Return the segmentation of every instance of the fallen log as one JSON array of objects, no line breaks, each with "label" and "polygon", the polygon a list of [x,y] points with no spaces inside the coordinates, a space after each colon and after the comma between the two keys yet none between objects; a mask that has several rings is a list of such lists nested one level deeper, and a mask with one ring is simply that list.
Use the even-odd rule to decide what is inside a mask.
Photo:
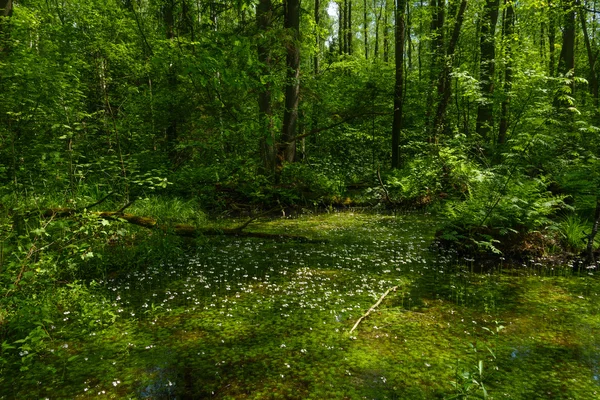
[{"label": "fallen log", "polygon": [[[145,217],[117,211],[88,212],[89,214],[108,220],[119,220],[148,229],[157,230],[183,237],[220,236],[254,237],[275,240],[291,240],[309,243],[322,243],[326,240],[318,240],[299,235],[281,234],[262,232],[245,231],[249,224],[255,221],[258,216],[254,217],[237,227],[233,228],[222,228],[198,227],[187,224],[178,224],[171,226],[158,224],[158,221],[150,217]],[[41,214],[42,217],[50,218],[51,217],[68,217],[77,214],[78,210],[66,208],[46,209]]]}]

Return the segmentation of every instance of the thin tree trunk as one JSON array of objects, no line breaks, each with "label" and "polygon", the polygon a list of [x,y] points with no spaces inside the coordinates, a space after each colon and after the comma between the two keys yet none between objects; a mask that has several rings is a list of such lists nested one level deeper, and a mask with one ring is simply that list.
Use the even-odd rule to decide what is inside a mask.
[{"label": "thin tree trunk", "polygon": [[0,54],[5,53],[8,46],[6,45],[7,39],[7,28],[6,30],[7,19],[12,16],[12,12],[13,8],[12,4],[12,0],[0,0]]},{"label": "thin tree trunk", "polygon": [[298,116],[299,92],[299,71],[300,59],[299,36],[300,8],[300,0],[285,0],[285,15],[284,26],[287,31],[287,36],[290,40],[286,44],[287,53],[286,58],[287,71],[286,76],[285,99],[285,106],[283,120],[282,139],[282,143],[278,151],[278,159],[279,167],[283,166],[283,162],[294,162],[296,155],[296,143],[295,139]]},{"label": "thin tree trunk", "polygon": [[343,40],[343,53],[346,54],[348,53],[348,43],[347,39],[348,23],[348,0],[344,0],[343,15],[343,30],[342,34]]},{"label": "thin tree trunk", "polygon": [[512,45],[514,30],[514,10],[512,0],[505,0],[505,13],[503,21],[503,36],[506,48],[505,49],[505,60],[504,82],[503,86],[504,96],[501,107],[501,115],[499,127],[498,144],[502,145],[506,143],[508,129],[510,98],[510,92],[512,87],[513,61]]},{"label": "thin tree trunk", "polygon": [[338,3],[338,36],[339,54],[342,55],[344,51],[344,40],[344,8],[341,1],[339,2]]},{"label": "thin tree trunk", "polygon": [[[378,12],[376,16],[375,27],[375,40],[374,57],[376,60],[379,56],[379,34],[380,22],[382,13],[382,9],[380,6]],[[374,0],[374,11],[377,6],[377,2]]]},{"label": "thin tree trunk", "polygon": [[589,85],[590,91],[593,97],[593,101],[595,112],[595,116],[597,120],[598,116],[599,96],[598,82],[596,73],[595,66],[596,57],[594,56],[587,28],[586,13],[580,9],[579,15],[583,33],[585,45],[587,53],[589,66],[590,67],[589,76]]},{"label": "thin tree trunk", "polygon": [[[167,74],[167,82],[171,95],[168,106],[168,111],[169,119],[167,123],[166,132],[167,148],[169,159],[174,166],[178,163],[178,153],[177,149],[178,135],[178,111],[173,97],[176,95],[178,88],[178,82],[175,63],[171,60]],[[174,8],[175,7],[174,0],[167,0],[164,4],[163,13],[164,11],[164,20],[166,31],[166,38],[173,43],[175,39]]]},{"label": "thin tree trunk", "polygon": [[352,43],[353,39],[352,26],[352,0],[348,0],[348,10],[347,31],[347,42],[348,54],[351,55],[352,53]]},{"label": "thin tree trunk", "polygon": [[[259,123],[261,128],[260,149],[261,156],[265,170],[270,173],[274,172],[275,168],[275,138],[273,126],[272,97],[272,91],[270,79],[262,79],[262,87],[258,95],[259,117]],[[270,32],[272,25],[273,12],[271,0],[260,0],[257,6],[256,15],[258,29],[264,33],[257,46],[258,58],[260,65],[260,77],[268,77],[271,70],[271,55]]]},{"label": "thin tree trunk", "polygon": [[[432,116],[435,106],[435,99],[439,97],[439,84],[441,83],[439,77],[441,73],[442,69],[441,63],[443,62],[444,54],[444,44],[445,40],[444,35],[445,0],[430,0],[430,7],[432,16],[430,32],[431,38],[430,80],[432,87],[427,94],[427,98],[425,116],[425,125],[427,130],[435,136],[433,132],[435,127],[432,123]],[[435,91],[436,85],[438,86],[438,97]]]},{"label": "thin tree trunk", "polygon": [[498,15],[499,0],[486,0],[484,10],[480,38],[480,89],[482,93],[482,102],[479,104],[476,125],[476,131],[483,140],[484,144],[488,142],[493,131],[493,103],[494,85],[495,63],[495,34]]},{"label": "thin tree trunk", "polygon": [[556,15],[553,4],[552,5],[552,0],[548,0],[549,16],[548,36],[549,48],[549,73],[550,77],[555,76],[555,53],[556,31],[556,23],[555,21]]},{"label": "thin tree trunk", "polygon": [[315,41],[316,49],[315,54],[313,60],[314,71],[314,75],[317,76],[319,72],[319,57],[321,46],[320,34],[319,30],[320,22],[320,0],[315,0],[314,6],[315,8],[314,12],[315,28]]},{"label": "thin tree trunk", "polygon": [[438,92],[440,98],[436,112],[436,116],[434,124],[434,139],[435,141],[444,130],[446,121],[446,112],[451,94],[451,73],[456,45],[457,45],[464,18],[464,14],[467,6],[467,0],[462,0],[458,12],[449,44],[447,49],[442,72],[438,81]]},{"label": "thin tree trunk", "polygon": [[586,251],[587,260],[586,260],[589,265],[595,262],[593,251],[594,240],[596,235],[597,235],[600,223],[600,197],[596,197],[596,205],[593,225],[591,233],[588,237],[588,241]]},{"label": "thin tree trunk", "polygon": [[404,69],[405,23],[404,19],[407,0],[398,0],[395,12],[395,74],[394,103],[394,108],[392,132],[392,168],[400,168],[400,161],[399,148],[402,125]]},{"label": "thin tree trunk", "polygon": [[388,10],[389,10],[388,0],[386,0],[383,13],[383,19],[384,23],[383,30],[383,58],[384,62],[389,63],[389,47],[390,27]]},{"label": "thin tree trunk", "polygon": [[[419,83],[421,82],[422,78],[422,54],[423,48],[422,44],[423,40],[421,38],[418,42],[418,69]],[[423,26],[422,18],[419,18],[419,37],[422,38],[424,37]],[[422,10],[424,6],[423,0],[420,0],[420,6]]]},{"label": "thin tree trunk", "polygon": [[405,35],[407,42],[406,46],[407,46],[408,67],[408,71],[413,69],[412,55],[413,45],[411,35],[411,7],[409,2],[407,2],[406,7],[406,18]]},{"label": "thin tree trunk", "polygon": [[363,5],[363,27],[364,43],[365,59],[369,59],[368,48],[368,30],[367,9],[367,0],[364,0]]}]

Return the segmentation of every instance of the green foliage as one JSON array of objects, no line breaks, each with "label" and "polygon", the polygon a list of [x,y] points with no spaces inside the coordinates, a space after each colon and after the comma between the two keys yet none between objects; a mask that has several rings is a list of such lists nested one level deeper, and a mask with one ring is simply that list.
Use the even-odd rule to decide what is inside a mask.
[{"label": "green foliage", "polygon": [[[580,253],[584,251],[587,245],[588,236],[592,227],[589,221],[582,219],[578,214],[568,214],[556,223],[555,229],[560,236],[561,241],[567,250],[574,253]],[[595,247],[598,247],[598,237],[595,240]]]},{"label": "green foliage", "polygon": [[156,219],[160,224],[171,225],[179,223],[191,224],[196,226],[200,226],[206,222],[206,215],[200,207],[197,200],[191,199],[187,200],[183,200],[179,198],[167,198],[164,196],[152,196],[136,201],[133,206],[129,208],[127,212]]},{"label": "green foliage", "polygon": [[549,217],[555,214],[563,205],[563,198],[551,194],[547,189],[547,184],[541,179],[521,179],[515,176],[509,181],[505,174],[490,174],[483,175],[476,186],[474,186],[468,199],[464,202],[448,204],[447,213],[454,224],[464,226],[493,228],[502,235],[522,229],[526,231],[539,229],[550,222]]}]

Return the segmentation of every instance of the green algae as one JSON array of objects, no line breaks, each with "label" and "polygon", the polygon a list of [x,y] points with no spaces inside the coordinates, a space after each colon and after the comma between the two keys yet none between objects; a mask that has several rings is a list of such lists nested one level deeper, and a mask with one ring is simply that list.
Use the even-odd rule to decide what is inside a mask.
[{"label": "green algae", "polygon": [[[484,397],[517,399],[541,398],[588,399],[598,397],[600,369],[600,284],[594,272],[576,275],[566,268],[552,272],[535,265],[474,274],[473,262],[429,250],[437,224],[434,217],[420,214],[392,215],[338,213],[269,220],[251,226],[258,231],[299,234],[329,241],[325,243],[272,242],[253,238],[212,238],[201,241],[193,253],[168,265],[143,265],[117,277],[92,285],[82,283],[57,293],[53,301],[60,318],[43,325],[49,336],[23,358],[23,348],[7,349],[5,359],[17,366],[4,380],[12,385],[0,390],[1,398],[88,398],[355,399],[415,399]],[[348,331],[387,289],[397,286],[351,335]]]}]

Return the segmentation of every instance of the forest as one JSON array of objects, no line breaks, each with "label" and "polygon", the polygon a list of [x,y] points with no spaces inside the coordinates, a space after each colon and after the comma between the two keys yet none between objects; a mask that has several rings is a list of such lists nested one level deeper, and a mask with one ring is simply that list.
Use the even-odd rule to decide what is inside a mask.
[{"label": "forest", "polygon": [[514,398],[591,399],[600,393],[600,234],[600,74],[594,67],[600,53],[600,5],[594,0],[89,0],[0,0],[0,399],[130,398],[135,399],[427,399]]}]

